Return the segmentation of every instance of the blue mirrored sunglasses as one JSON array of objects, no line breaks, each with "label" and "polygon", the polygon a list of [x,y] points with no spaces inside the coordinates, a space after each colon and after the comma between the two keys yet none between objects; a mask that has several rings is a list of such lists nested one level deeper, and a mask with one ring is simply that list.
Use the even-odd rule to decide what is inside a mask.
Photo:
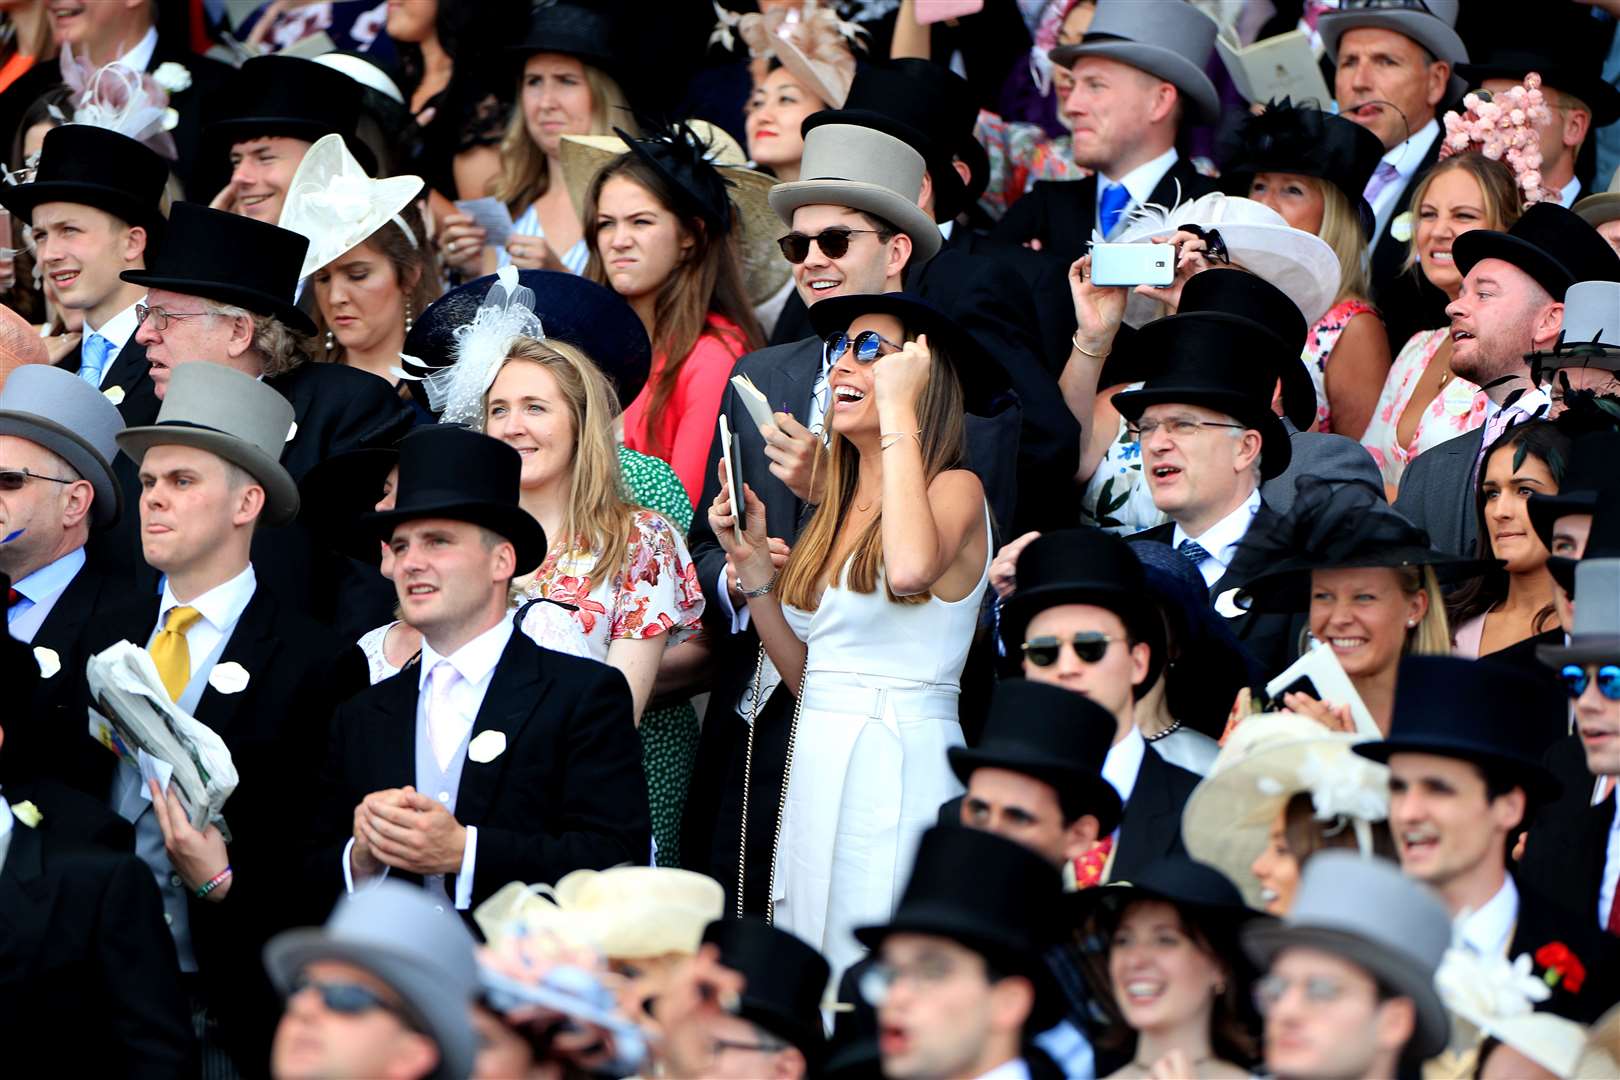
[{"label": "blue mirrored sunglasses", "polygon": [[844,332],[827,337],[826,342],[829,363],[836,363],[846,350],[853,346],[855,359],[862,364],[872,363],[882,356],[900,352],[902,348],[874,331],[869,330],[858,333],[852,337]]},{"label": "blue mirrored sunglasses", "polygon": [[[1589,673],[1591,668],[1577,664],[1563,666],[1560,675],[1571,698],[1579,698],[1584,694],[1591,680]],[[1599,691],[1604,698],[1613,701],[1620,701],[1620,665],[1609,664],[1596,668],[1596,678]]]}]

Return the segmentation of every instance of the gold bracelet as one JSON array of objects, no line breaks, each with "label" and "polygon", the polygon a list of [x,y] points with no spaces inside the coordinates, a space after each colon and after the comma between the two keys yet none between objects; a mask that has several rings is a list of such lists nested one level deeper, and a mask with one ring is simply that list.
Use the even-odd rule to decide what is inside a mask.
[{"label": "gold bracelet", "polygon": [[914,432],[907,431],[903,432],[880,432],[880,450],[886,450],[899,443],[908,437],[916,439],[920,450],[921,446],[920,436],[923,433],[919,430]]},{"label": "gold bracelet", "polygon": [[1071,338],[1071,343],[1074,349],[1083,355],[1090,358],[1101,360],[1106,358],[1110,353],[1106,352],[1101,354],[1091,352],[1080,345],[1078,338],[1078,330]]}]

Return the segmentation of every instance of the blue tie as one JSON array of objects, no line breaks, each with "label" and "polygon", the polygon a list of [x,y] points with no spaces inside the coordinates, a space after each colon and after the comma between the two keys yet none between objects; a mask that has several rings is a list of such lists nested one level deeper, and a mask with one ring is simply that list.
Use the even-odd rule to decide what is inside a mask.
[{"label": "blue tie", "polygon": [[1195,568],[1200,567],[1202,563],[1211,557],[1208,551],[1201,546],[1196,540],[1186,539],[1177,548],[1178,552],[1192,564]]},{"label": "blue tie", "polygon": [[1131,200],[1130,192],[1121,183],[1111,183],[1102,189],[1099,207],[1101,232],[1104,237],[1110,236]]},{"label": "blue tie", "polygon": [[81,378],[99,391],[103,372],[112,349],[112,343],[97,333],[92,333],[84,340],[81,351],[81,361],[78,373]]}]

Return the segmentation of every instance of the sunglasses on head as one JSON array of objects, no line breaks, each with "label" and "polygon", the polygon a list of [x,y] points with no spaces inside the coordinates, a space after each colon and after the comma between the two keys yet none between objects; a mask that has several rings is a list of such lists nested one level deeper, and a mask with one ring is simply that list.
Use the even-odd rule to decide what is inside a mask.
[{"label": "sunglasses on head", "polygon": [[301,973],[292,983],[289,992],[289,998],[297,996],[307,989],[313,989],[319,996],[325,1009],[333,1013],[348,1016],[359,1015],[376,1010],[386,1011],[409,1023],[398,1008],[367,987],[352,983],[319,981]]},{"label": "sunglasses on head", "polygon": [[878,231],[870,229],[855,229],[839,226],[826,229],[815,235],[791,232],[777,241],[783,255],[791,264],[798,265],[807,258],[811,241],[815,242],[828,259],[839,259],[848,253],[851,236],[858,234],[869,234],[878,235]]},{"label": "sunglasses on head", "polygon": [[874,362],[881,357],[903,351],[901,347],[874,331],[866,330],[851,336],[845,333],[834,334],[825,339],[829,364],[836,363],[847,349],[853,348],[854,359],[863,364]]},{"label": "sunglasses on head", "polygon": [[1595,667],[1597,686],[1602,696],[1611,701],[1620,701],[1620,665],[1585,666],[1577,664],[1563,666],[1559,674],[1571,699],[1580,698],[1585,692],[1593,677],[1589,674]]},{"label": "sunglasses on head", "polygon": [[1112,643],[1123,639],[1096,632],[1080,632],[1066,639],[1051,635],[1038,636],[1023,643],[1022,651],[1032,664],[1045,668],[1057,662],[1063,644],[1068,644],[1080,660],[1091,665],[1101,661]]}]

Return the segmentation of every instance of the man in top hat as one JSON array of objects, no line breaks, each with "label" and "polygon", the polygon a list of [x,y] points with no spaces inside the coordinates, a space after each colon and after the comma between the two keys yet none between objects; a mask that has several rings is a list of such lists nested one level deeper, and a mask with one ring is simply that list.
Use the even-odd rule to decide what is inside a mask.
[{"label": "man in top hat", "polygon": [[127,582],[96,560],[87,559],[86,545],[92,535],[111,529],[126,509],[112,463],[119,453],[115,438],[125,425],[110,400],[66,370],[36,364],[15,371],[0,389],[0,539],[0,571],[9,576],[7,622],[11,636],[34,647],[42,678],[31,707],[11,717],[12,746],[5,759],[7,777],[39,773],[61,747],[83,742],[83,714],[75,714],[74,679],[87,657],[77,648],[82,633],[127,598]]},{"label": "man in top hat", "polygon": [[[178,366],[194,362],[222,365],[263,381],[290,401],[295,413],[279,461],[296,482],[318,461],[347,450],[391,444],[412,425],[412,410],[386,382],[348,365],[309,362],[294,336],[313,334],[314,323],[293,301],[309,239],[254,219],[182,202],[173,207],[169,237],[163,254],[144,271],[126,271],[124,279],[149,288],[147,314],[138,331],[160,399]],[[296,606],[344,628],[362,631],[387,619],[390,600],[349,580],[347,561],[327,559],[308,528],[302,525],[266,534],[253,553],[263,572]]]},{"label": "man in top hat", "polygon": [[827,1050],[820,1009],[831,971],[825,959],[803,940],[756,917],[713,921],[703,930],[703,943],[716,949],[718,965],[743,978],[734,1009],[715,1008],[715,1001],[687,991],[687,980],[702,971],[701,961],[679,977],[679,990],[665,995],[655,1007],[655,1016],[669,1036],[664,1053],[663,1074],[678,1080],[738,1080],[796,1080],[816,1074]]},{"label": "man in top hat", "polygon": [[1085,744],[1106,738],[1108,746],[1100,771],[1116,791],[1124,811],[1113,815],[1117,828],[1105,820],[1113,806],[1099,804],[1097,844],[1084,852],[1074,866],[1077,886],[1086,887],[1109,880],[1128,880],[1136,870],[1164,854],[1181,852],[1180,823],[1183,806],[1200,777],[1164,760],[1145,739],[1135,722],[1135,703],[1155,682],[1163,666],[1164,626],[1148,592],[1142,567],[1126,541],[1093,528],[1051,532],[1030,543],[1018,556],[1015,592],[1001,603],[999,629],[1006,656],[1020,658],[1023,676],[1033,682],[1048,683],[1087,699],[1088,706],[1065,709],[1065,720],[1086,727]]},{"label": "man in top hat", "polygon": [[1339,11],[1324,13],[1318,27],[1326,55],[1334,65],[1334,89],[1339,114],[1365,126],[1380,138],[1386,152],[1363,191],[1376,219],[1371,258],[1373,296],[1386,323],[1393,356],[1417,329],[1441,324],[1444,294],[1419,276],[1405,273],[1408,245],[1416,226],[1409,208],[1415,186],[1437,160],[1442,140],[1438,113],[1444,103],[1462,96],[1463,83],[1455,77],[1456,67],[1469,59],[1467,47],[1455,29],[1461,0],[1430,0],[1423,4],[1347,3]]},{"label": "man in top hat", "polygon": [[[210,190],[210,174],[202,150],[203,111],[232,74],[231,66],[198,54],[184,35],[158,26],[159,4],[122,0],[118,2],[88,2],[58,5],[49,10],[51,39],[58,48],[71,48],[76,57],[96,68],[115,62],[136,72],[154,75],[169,93],[169,104],[178,116],[171,133],[178,153],[174,171],[188,191]],[[60,67],[55,63],[37,63],[13,81],[0,96],[0,131],[16,132],[27,109],[44,94],[63,85]]]},{"label": "man in top hat", "polygon": [[1182,124],[1211,124],[1220,116],[1219,96],[1204,70],[1212,54],[1217,27],[1209,17],[1190,5],[1162,0],[1099,0],[1095,16],[1080,44],[1056,47],[1050,54],[1053,65],[1070,68],[1075,84],[1061,107],[1072,122],[1074,161],[1097,174],[1079,181],[1037,181],[1032,190],[1011,207],[991,235],[1000,242],[1016,244],[1034,243],[1067,265],[1084,253],[1094,231],[1105,238],[1113,236],[1130,210],[1150,203],[1168,207],[1218,190],[1216,183],[1202,176],[1175,149]]},{"label": "man in top hat", "polygon": [[1267,1073],[1288,1080],[1376,1080],[1405,1074],[1444,1048],[1451,1026],[1433,979],[1452,936],[1447,912],[1428,889],[1404,876],[1388,863],[1346,851],[1321,851],[1305,865],[1293,907],[1281,922],[1253,921],[1242,931],[1245,950],[1264,973],[1255,985],[1256,1002],[1264,1019],[1264,1056]]},{"label": "man in top hat", "polygon": [[356,890],[381,877],[403,877],[422,883],[442,909],[466,912],[511,881],[554,882],[572,870],[646,862],[651,845],[647,794],[628,685],[613,667],[541,648],[515,629],[507,595],[512,577],[532,572],[544,560],[547,540],[538,522],[518,505],[519,454],[501,441],[458,427],[429,427],[401,441],[394,508],[366,516],[364,524],[393,549],[393,577],[403,618],[424,635],[420,663],[366,690],[338,709],[326,758],[316,848],[308,864],[322,894]]},{"label": "man in top hat", "polygon": [[[978,830],[939,826],[923,834],[909,879],[893,918],[886,924],[858,929],[855,934],[879,959],[863,980],[863,995],[877,1008],[883,1075],[894,1080],[928,1080],[995,1075],[1028,1075],[1030,1060],[1039,1060],[1040,1051],[1025,1048],[1025,1035],[1051,1025],[1058,1002],[1045,963],[1044,952],[1058,936],[1059,876],[1045,860],[1019,844]],[[995,888],[964,888],[964,881],[995,882]]]},{"label": "man in top hat", "polygon": [[264,946],[263,965],[286,1002],[269,1059],[271,1075],[281,1080],[319,1076],[387,1077],[408,1080],[470,1076],[479,1048],[470,1013],[480,993],[473,938],[459,920],[444,916],[420,890],[386,881],[374,889],[340,900],[324,927],[287,930]]},{"label": "man in top hat", "polygon": [[231,178],[210,204],[214,207],[271,224],[278,223],[292,177],[311,145],[324,135],[338,133],[369,172],[376,158],[357,136],[361,107],[361,88],[355,80],[314,60],[280,55],[252,57],[232,74],[217,100],[203,132],[211,155],[228,156]]},{"label": "man in top hat", "polygon": [[1565,394],[1570,391],[1589,391],[1600,396],[1613,396],[1620,390],[1620,281],[1577,281],[1566,292],[1560,337],[1550,349],[1531,352],[1526,358],[1531,368],[1531,381],[1546,393],[1551,404],[1549,415],[1556,418],[1566,409]]},{"label": "man in top hat", "polygon": [[[1510,853],[1538,810],[1560,796],[1560,783],[1540,762],[1551,741],[1545,733],[1563,718],[1563,702],[1544,682],[1509,666],[1444,656],[1408,656],[1401,661],[1393,716],[1388,738],[1355,746],[1356,753],[1390,767],[1390,827],[1403,873],[1433,888],[1446,907],[1462,945],[1479,953],[1513,959],[1529,952],[1539,969],[1550,968],[1553,1011],[1591,1020],[1616,999],[1620,942],[1603,941],[1597,931],[1571,919],[1578,906],[1589,924],[1591,910],[1576,897],[1548,896],[1539,880],[1510,872]],[[1561,943],[1586,973],[1567,980],[1561,974],[1573,969],[1544,947]]]},{"label": "man in top hat", "polygon": [[1511,425],[1551,407],[1544,393],[1532,385],[1526,355],[1551,349],[1561,333],[1566,293],[1577,282],[1620,280],[1620,258],[1577,214],[1549,202],[1533,205],[1507,233],[1477,230],[1458,237],[1452,255],[1464,278],[1458,298],[1446,308],[1454,343],[1450,362],[1453,373],[1484,388],[1490,399],[1485,424],[1420,454],[1404,473],[1395,506],[1410,520],[1426,530],[1437,548],[1461,555],[1473,554],[1478,532],[1474,487],[1482,455]]},{"label": "man in top hat", "polygon": [[[85,628],[82,653],[90,656],[121,640],[146,645],[166,692],[180,708],[220,734],[239,772],[239,785],[228,801],[229,844],[215,825],[200,833],[190,826],[173,791],[153,802],[138,772],[86,737],[70,764],[74,780],[136,826],[136,849],[157,880],[181,966],[189,978],[194,1010],[208,1021],[204,1057],[226,1050],[246,1069],[264,1060],[275,1015],[274,995],[251,961],[268,937],[302,912],[291,888],[298,880],[302,824],[314,799],[315,761],[335,701],[344,694],[333,671],[344,644],[330,630],[291,611],[277,591],[259,580],[250,553],[259,523],[283,524],[298,511],[297,488],[277,459],[292,423],[291,406],[270,388],[242,373],[212,364],[190,364],[176,371],[155,424],[118,433],[118,446],[138,464],[142,493],[138,507],[144,559],[165,577],[161,594],[138,594]],[[93,704],[81,675],[77,678],[85,704]]]}]

